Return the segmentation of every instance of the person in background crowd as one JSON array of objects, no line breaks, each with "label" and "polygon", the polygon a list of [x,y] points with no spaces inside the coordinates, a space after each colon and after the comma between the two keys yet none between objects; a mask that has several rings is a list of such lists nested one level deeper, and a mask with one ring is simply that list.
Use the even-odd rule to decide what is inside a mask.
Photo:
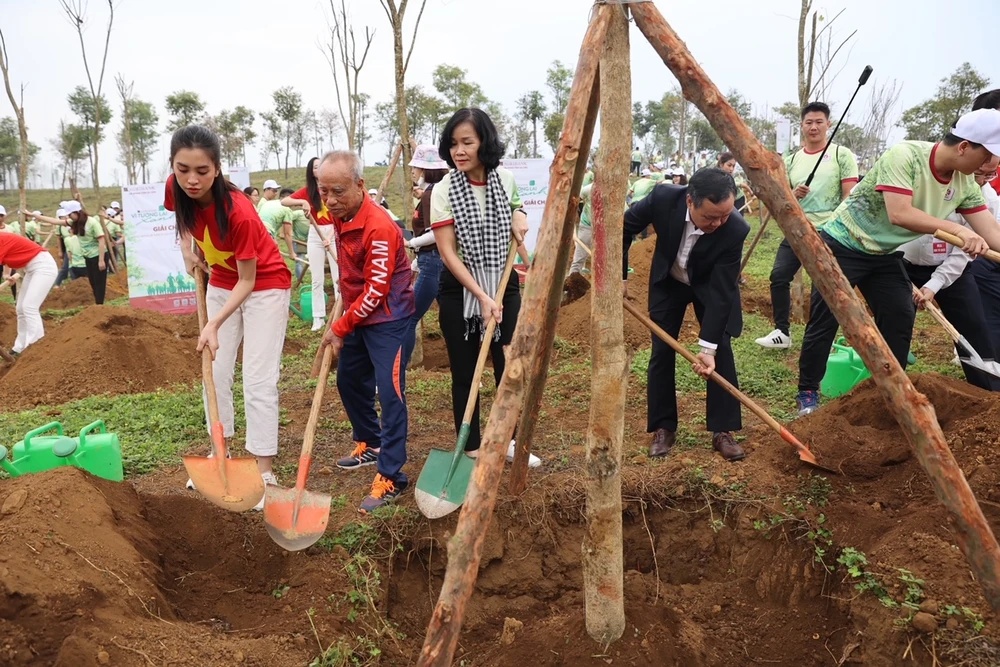
[{"label": "person in background crowd", "polygon": [[[1000,264],[984,257],[980,257],[971,262],[968,269],[976,281],[995,354],[1000,354]],[[989,211],[1000,221],[1000,200],[997,195],[1000,184],[1000,176],[981,188]],[[984,109],[1000,109],[1000,88],[981,93],[973,102],[973,110]]]},{"label": "person in background crowd", "polygon": [[258,207],[261,199],[260,193],[258,189],[251,186],[249,186],[243,189],[243,193],[250,199],[256,209]]},{"label": "person in background crowd", "polygon": [[273,239],[277,242],[279,238],[284,239],[289,258],[297,262],[297,255],[293,238],[293,218],[291,209],[283,205],[279,197],[280,186],[273,180],[267,180],[264,184],[263,197],[257,206],[258,213]]},{"label": "person in background crowd", "polygon": [[630,205],[634,205],[650,194],[657,182],[651,178],[652,171],[648,169],[643,169],[641,178],[632,183],[629,189],[628,196]]},{"label": "person in background crowd", "polygon": [[111,217],[113,217],[120,220],[122,215],[123,211],[121,204],[117,201],[111,201],[110,208],[115,210],[115,215]]},{"label": "person in background crowd", "polygon": [[[580,198],[583,205],[577,230],[577,238],[588,248],[592,248],[592,221],[593,213],[592,196],[593,182],[581,189]],[[573,260],[570,268],[569,275],[583,272],[589,255],[584,249],[575,244]],[[629,205],[627,203],[624,210],[628,209]],[[630,186],[629,192],[633,191]]]},{"label": "person in background crowd", "polygon": [[282,198],[282,204],[294,210],[299,210],[317,223],[314,227],[311,223],[307,243],[307,257],[311,277],[312,293],[313,331],[319,331],[325,326],[326,314],[324,295],[325,269],[328,264],[336,298],[340,293],[338,265],[328,257],[328,252],[339,258],[337,246],[334,242],[335,228],[329,211],[319,192],[318,183],[319,157],[313,157],[308,162],[305,171],[306,186],[291,195]]},{"label": "person in background crowd", "polygon": [[[0,233],[7,233],[17,235],[19,235],[19,227],[15,228],[14,223],[8,223],[6,219],[6,209],[0,204]],[[16,284],[12,284],[11,287],[12,293],[16,300],[17,292],[17,288]],[[0,263],[0,275],[2,275],[4,270],[2,263]]]},{"label": "person in background crowd", "polygon": [[[859,182],[857,159],[848,148],[835,144],[828,147],[810,185],[804,184],[827,143],[828,132],[831,126],[829,106],[822,102],[813,102],[803,107],[801,115],[801,134],[804,144],[799,151],[785,157],[785,165],[791,187],[810,222],[818,228],[832,218],[839,205]],[[787,349],[791,346],[790,325],[791,298],[790,285],[802,265],[787,240],[783,239],[777,250],[770,278],[770,289],[775,329],[755,342],[765,348]]]},{"label": "person in background crowd", "polygon": [[[656,232],[656,245],[650,276],[648,307],[651,319],[676,339],[679,335],[688,306],[692,304],[701,327],[698,341],[701,349],[694,367],[695,372],[707,379],[714,370],[738,388],[736,367],[730,340],[741,335],[743,325],[739,289],[737,283],[743,244],[750,228],[733,205],[737,191],[732,175],[718,168],[705,168],[694,174],[688,186],[663,184],[626,213],[624,222],[623,293],[628,296],[627,260],[633,236],[652,224]],[[675,443],[678,423],[674,350],[654,335],[647,382],[648,432],[653,434],[649,456],[667,456]],[[742,428],[740,403],[715,382],[708,381],[706,428],[713,433],[713,448],[728,461],[739,461],[746,455],[731,433]]]},{"label": "person in background crowd", "polygon": [[[54,258],[38,244],[21,236],[5,233],[0,235],[0,266],[5,266],[9,272],[8,280],[13,286],[15,271],[22,271],[21,288],[16,298],[17,334],[11,353],[16,355],[21,353],[44,336],[44,326],[40,313],[41,306],[55,281],[58,271]],[[4,269],[0,268],[0,284],[4,279]]]},{"label": "person in background crowd", "polygon": [[[408,418],[405,389],[406,376],[403,360],[414,304],[410,261],[405,252],[401,230],[383,209],[365,194],[364,167],[359,155],[349,151],[333,151],[323,158],[318,169],[318,187],[334,224],[341,266],[340,281],[345,306],[343,315],[324,334],[323,345],[331,345],[339,358],[336,376],[339,394],[353,429],[354,451],[336,463],[341,469],[352,470],[375,464],[377,469],[370,492],[360,505],[359,513],[366,514],[397,498],[409,486],[408,478],[402,469],[406,461]],[[375,408],[376,387],[381,411],[381,422]]]},{"label": "person in background crowd", "polygon": [[37,243],[41,240],[39,234],[39,224],[37,219],[35,216],[41,215],[40,211],[33,211],[29,213],[26,212],[26,220],[24,228],[24,237]]},{"label": "person in background crowd", "polygon": [[[196,267],[210,274],[205,300],[209,317],[197,341],[199,353],[207,346],[214,360],[212,367],[221,420],[226,438],[234,436],[233,384],[237,354],[242,344],[242,374],[246,423],[246,450],[256,457],[258,469],[265,484],[277,485],[272,462],[278,451],[279,406],[278,383],[290,301],[291,279],[289,270],[249,199],[241,195],[238,188],[222,177],[220,140],[214,132],[199,125],[189,125],[174,132],[170,146],[171,175],[166,184],[163,207],[175,213],[177,232],[187,271],[193,275]],[[254,509],[263,510],[264,498]],[[189,479],[187,488],[195,488]]]},{"label": "person in background crowd", "polygon": [[631,156],[631,167],[630,172],[632,175],[639,176],[640,172],[643,155],[639,147],[637,145]]},{"label": "person in background crowd", "polygon": [[108,267],[106,261],[108,244],[98,218],[89,215],[84,211],[79,201],[69,200],[61,204],[68,215],[73,233],[79,240],[82,254],[85,260],[88,278],[97,305],[102,305],[105,299]]},{"label": "person in background crowd", "polygon": [[734,205],[737,211],[741,211],[747,200],[747,197],[753,195],[749,187],[742,172],[737,172],[737,163],[734,155],[730,152],[723,152],[718,157],[717,166],[733,176],[738,188],[737,196]]},{"label": "person in background crowd", "polygon": [[423,190],[421,198],[413,217],[413,237],[405,244],[416,253],[415,264],[418,272],[414,286],[415,311],[411,320],[411,333],[408,339],[405,358],[408,365],[415,343],[416,326],[438,296],[441,272],[443,265],[428,221],[430,216],[431,194],[436,184],[440,183],[448,172],[448,164],[438,156],[438,147],[431,145],[422,145],[417,148],[410,163]]},{"label": "person in background crowd", "polygon": [[[996,356],[973,273],[966,268],[972,259],[959,248],[938,240],[932,235],[925,235],[898,248],[904,253],[903,263],[910,281],[919,288],[920,296],[914,295],[914,301],[919,310],[927,302],[936,300],[945,316],[983,359],[994,360]],[[963,362],[963,369],[969,383],[987,390],[1000,390],[1000,379]],[[996,195],[988,183],[996,171],[995,166],[989,163],[985,167],[994,167],[986,172],[982,167],[974,173],[976,183],[981,187],[989,209],[990,198],[995,201],[990,213],[996,217]],[[956,213],[947,217],[948,221],[966,225],[962,216]],[[956,347],[960,357],[969,355],[966,351]]]},{"label": "person in background crowd", "polygon": [[[831,250],[851,286],[859,288],[873,314],[879,330],[899,364],[905,369],[913,330],[914,304],[911,284],[896,249],[907,242],[941,229],[962,238],[965,252],[978,257],[991,247],[1000,249],[1000,227],[988,210],[980,188],[972,175],[978,169],[995,170],[1000,149],[1000,111],[983,109],[965,114],[941,142],[902,141],[885,152],[866,177],[841,204],[818,233]],[[826,370],[828,354],[840,325],[814,285],[810,310],[799,363],[799,393],[797,399],[800,416],[818,409],[820,382]],[[974,230],[945,220],[956,211],[965,217]]]},{"label": "person in background crowd", "polygon": [[68,277],[70,270],[70,262],[66,245],[67,239],[73,235],[68,223],[68,217],[64,209],[60,208],[56,210],[56,218],[50,218],[46,216],[39,216],[37,219],[43,222],[47,222],[54,227],[56,235],[59,241],[62,258],[62,262],[59,273],[56,280],[55,286],[57,287]]},{"label": "person in background crowd", "polygon": [[[488,342],[497,386],[503,376],[506,361],[504,347],[510,343],[517,323],[521,301],[519,280],[510,279],[498,304],[495,300],[512,239],[522,242],[528,229],[528,219],[512,173],[499,165],[505,150],[493,122],[485,112],[476,108],[463,108],[453,114],[442,131],[438,154],[452,169],[432,191],[430,220],[443,264],[439,295],[439,322],[446,345],[451,368],[453,412],[456,434],[460,429],[466,404],[474,383],[481,381],[473,373],[488,320],[493,317],[497,323],[493,339]],[[477,457],[481,441],[479,404],[477,400],[466,451],[469,456]],[[515,443],[512,439],[507,452],[508,462],[514,459]],[[540,466],[540,460],[532,456],[528,465]]]},{"label": "person in background crowd", "polygon": [[78,280],[76,279],[87,277],[88,272],[82,246],[79,238],[73,232],[70,226],[63,227],[67,232],[65,239],[66,257],[65,257],[68,262],[68,276],[70,280]]},{"label": "person in background crowd", "polygon": [[[292,230],[293,242],[297,250],[300,251],[296,257],[295,270],[296,281],[300,280],[306,269],[306,264],[302,260],[303,250],[308,246],[308,236],[310,228],[309,220],[305,212],[300,208],[295,209],[290,209],[292,221]],[[290,188],[282,188],[279,195],[282,201],[294,194],[294,191]]]},{"label": "person in background crowd", "polygon": [[664,181],[667,177],[665,170],[666,168],[663,162],[657,162],[649,166],[650,173],[649,178],[658,183]]},{"label": "person in background crowd", "polygon": [[115,259],[116,264],[121,260],[121,254],[120,250],[125,242],[122,225],[117,221],[118,211],[111,206],[104,211],[103,216],[101,213],[97,214],[105,220],[105,226],[110,237],[110,247]]}]

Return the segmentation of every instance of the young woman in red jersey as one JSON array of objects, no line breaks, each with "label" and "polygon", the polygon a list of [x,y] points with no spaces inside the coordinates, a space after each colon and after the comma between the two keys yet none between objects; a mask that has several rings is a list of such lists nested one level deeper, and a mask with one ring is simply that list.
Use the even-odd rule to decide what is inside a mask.
[{"label": "young woman in red jersey", "polygon": [[[214,355],[213,369],[220,414],[227,438],[234,432],[233,387],[237,351],[242,341],[244,400],[247,425],[246,449],[255,456],[265,484],[277,484],[271,465],[277,450],[279,412],[278,383],[291,288],[291,275],[275,244],[248,197],[221,176],[221,152],[219,138],[206,127],[191,125],[176,131],[171,140],[172,175],[166,185],[165,207],[175,212],[177,230],[188,271],[193,273],[195,265],[210,273],[206,299],[209,319],[198,341],[199,352],[207,345]],[[263,509],[263,499],[255,509]]]},{"label": "young woman in red jersey", "polygon": [[11,353],[18,354],[44,336],[44,327],[40,312],[40,307],[55,282],[58,271],[54,258],[38,244],[21,236],[5,232],[0,234],[0,285],[3,285],[5,276],[2,267],[7,267],[12,277],[17,270],[22,272],[22,282],[16,298],[17,334]]}]

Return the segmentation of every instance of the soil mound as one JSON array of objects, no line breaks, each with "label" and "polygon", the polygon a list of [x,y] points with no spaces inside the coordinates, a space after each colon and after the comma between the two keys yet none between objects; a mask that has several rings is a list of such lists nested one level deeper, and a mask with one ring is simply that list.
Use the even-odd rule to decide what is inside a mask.
[{"label": "soil mound", "polygon": [[[42,310],[58,309],[59,310],[70,309],[95,304],[93,294],[88,279],[84,277],[73,280],[64,281],[59,288],[53,288],[43,303]],[[107,301],[128,295],[127,275],[123,272],[116,275],[109,273],[107,283],[105,300]]]},{"label": "soil mound", "polygon": [[8,350],[13,346],[17,331],[17,317],[15,307],[5,302],[0,302],[0,345]]},{"label": "soil mound", "polygon": [[572,273],[565,279],[564,290],[565,294],[563,304],[565,306],[584,297],[588,292],[591,286],[589,281],[580,273]]},{"label": "soil mound", "polygon": [[194,350],[199,330],[194,316],[170,316],[154,312],[93,305],[48,332],[42,340],[28,348],[3,378],[0,388],[0,404],[13,409],[43,404],[56,404],[93,395],[147,392],[194,380],[200,376],[200,355]]}]

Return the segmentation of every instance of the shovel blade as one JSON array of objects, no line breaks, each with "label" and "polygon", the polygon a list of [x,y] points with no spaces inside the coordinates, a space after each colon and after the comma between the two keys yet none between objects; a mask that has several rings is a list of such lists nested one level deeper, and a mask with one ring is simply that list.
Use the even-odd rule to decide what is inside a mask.
[{"label": "shovel blade", "polygon": [[454,451],[431,449],[417,482],[415,494],[418,507],[423,515],[431,519],[441,518],[459,508],[464,501],[472,473],[475,467],[475,460],[463,454],[459,456],[458,463],[452,475],[451,471],[454,460]]},{"label": "shovel blade", "polygon": [[[182,457],[186,469],[198,492],[215,505],[230,511],[243,512],[256,506],[264,496],[265,486],[255,459],[246,457],[240,458],[210,457],[186,455]],[[224,472],[219,466],[225,466]]]},{"label": "shovel blade", "polygon": [[[311,546],[323,536],[328,524],[332,499],[329,494],[314,492],[303,490],[300,496],[295,488],[288,489],[268,485],[265,495],[264,515],[265,525],[272,539],[280,546],[289,551],[299,551]],[[297,515],[294,509],[297,496],[300,500]]]}]

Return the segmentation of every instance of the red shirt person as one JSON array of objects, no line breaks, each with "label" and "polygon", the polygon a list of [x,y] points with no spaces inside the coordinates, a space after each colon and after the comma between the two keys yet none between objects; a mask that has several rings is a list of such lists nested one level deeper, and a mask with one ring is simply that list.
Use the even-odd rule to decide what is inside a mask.
[{"label": "red shirt person", "polygon": [[[16,303],[17,321],[17,335],[11,350],[12,354],[19,354],[44,336],[44,326],[40,313],[41,306],[56,280],[58,269],[53,257],[38,244],[24,237],[8,232],[0,232],[0,267],[7,267],[11,275],[10,281],[14,280],[13,276],[15,269],[22,272],[22,283],[17,295]],[[2,284],[4,271],[0,271],[0,286]]]},{"label": "red shirt person", "polygon": [[[211,272],[205,299],[209,317],[198,342],[199,351],[207,346],[214,355],[213,370],[220,415],[226,437],[234,434],[233,386],[236,355],[242,343],[243,351],[242,365],[246,422],[246,449],[255,456],[265,484],[278,484],[272,472],[272,459],[277,453],[279,406],[278,383],[291,289],[291,274],[249,198],[221,176],[220,140],[211,130],[200,126],[188,126],[175,132],[171,142],[171,162],[173,173],[166,185],[164,207],[176,213],[176,224],[185,263],[192,274],[197,268]],[[263,497],[255,509],[263,509]]]}]

